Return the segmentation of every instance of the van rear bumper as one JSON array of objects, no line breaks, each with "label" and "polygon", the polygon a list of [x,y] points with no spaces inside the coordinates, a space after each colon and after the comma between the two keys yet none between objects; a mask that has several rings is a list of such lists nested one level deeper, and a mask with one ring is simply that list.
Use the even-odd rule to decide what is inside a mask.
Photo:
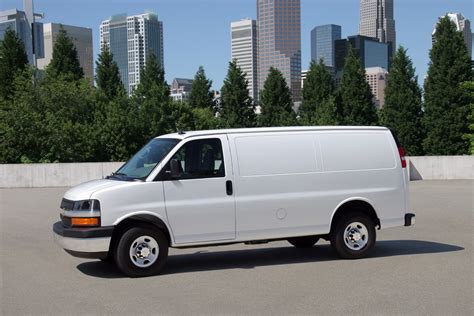
[{"label": "van rear bumper", "polygon": [[415,214],[411,213],[406,213],[405,216],[405,222],[404,226],[413,226],[415,223]]},{"label": "van rear bumper", "polygon": [[113,231],[113,227],[81,228],[65,228],[61,222],[56,222],[53,226],[53,235],[56,243],[64,249],[68,253],[76,257],[105,259],[108,254]]}]

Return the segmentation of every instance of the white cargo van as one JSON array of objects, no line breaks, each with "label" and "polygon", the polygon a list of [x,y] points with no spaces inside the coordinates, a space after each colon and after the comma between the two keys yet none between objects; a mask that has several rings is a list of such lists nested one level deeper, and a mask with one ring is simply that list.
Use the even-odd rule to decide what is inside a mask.
[{"label": "white cargo van", "polygon": [[114,260],[123,273],[132,277],[156,274],[164,267],[170,246],[175,248],[238,243],[261,243],[278,240],[287,240],[296,247],[312,247],[321,238],[329,240],[339,257],[352,259],[366,256],[374,245],[376,237],[375,229],[413,225],[414,214],[409,213],[408,181],[404,152],[389,130],[382,127],[294,127],[288,128],[265,128],[183,132],[161,136],[152,140],[116,172],[104,179],[86,182],[67,191],[61,203],[61,221],[53,225],[55,240],[70,254],[80,257]]}]

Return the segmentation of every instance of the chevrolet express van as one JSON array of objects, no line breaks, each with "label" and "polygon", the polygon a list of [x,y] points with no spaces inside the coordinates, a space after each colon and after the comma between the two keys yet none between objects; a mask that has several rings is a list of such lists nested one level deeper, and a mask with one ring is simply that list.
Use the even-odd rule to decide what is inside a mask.
[{"label": "chevrolet express van", "polygon": [[305,248],[314,246],[320,238],[330,241],[336,253],[343,258],[355,259],[366,256],[373,247],[376,239],[376,229],[413,225],[414,214],[409,213],[408,179],[404,152],[390,131],[382,127],[292,127],[288,128],[262,128],[183,132],[155,137],[118,170],[106,178],[83,183],[66,192],[61,203],[61,220],[53,225],[54,237],[58,244],[73,256],[114,261],[125,275],[136,277],[156,274],[165,266],[169,247],[178,248],[243,243],[262,243],[279,240],[286,240],[295,247]]}]

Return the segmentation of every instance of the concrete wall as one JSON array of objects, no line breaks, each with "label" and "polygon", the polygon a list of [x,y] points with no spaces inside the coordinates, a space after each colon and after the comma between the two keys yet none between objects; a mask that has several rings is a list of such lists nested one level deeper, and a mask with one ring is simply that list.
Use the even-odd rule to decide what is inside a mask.
[{"label": "concrete wall", "polygon": [[474,156],[422,156],[418,157],[408,157],[410,180],[440,180],[463,179],[474,179]]},{"label": "concrete wall", "polygon": [[109,162],[105,163],[61,163],[39,164],[0,164],[0,188],[8,188],[14,187],[18,188],[33,187],[67,187],[76,185],[86,181],[103,178],[105,176],[118,169],[124,163]]},{"label": "concrete wall", "polygon": [[[41,164],[0,164],[0,188],[56,187],[70,187],[89,180],[102,178],[107,175],[116,170],[121,166],[121,162],[105,163],[63,163]],[[428,156],[424,157],[408,157],[410,180],[432,180],[439,179],[443,180],[454,179],[474,179],[474,156]]]}]

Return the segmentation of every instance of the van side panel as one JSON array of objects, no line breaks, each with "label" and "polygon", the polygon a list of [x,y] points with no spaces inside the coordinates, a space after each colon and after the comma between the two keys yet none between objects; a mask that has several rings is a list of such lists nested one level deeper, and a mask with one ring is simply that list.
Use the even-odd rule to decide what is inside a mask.
[{"label": "van side panel", "polygon": [[396,150],[388,130],[364,131],[337,131],[290,132],[285,133],[228,134],[234,162],[236,209],[236,240],[280,238],[329,233],[332,216],[342,201],[353,199],[359,199],[367,201],[374,207],[380,219],[382,228],[404,224],[404,194],[403,175]]},{"label": "van side panel", "polygon": [[[323,165],[323,172],[321,180],[328,182],[327,192],[332,192],[338,188],[344,188],[353,197],[360,196],[371,202],[380,220],[382,228],[404,225],[405,203],[405,190],[404,179],[397,147],[390,132],[386,131],[352,131],[348,132],[330,131],[319,133]],[[334,182],[338,186],[333,186]]]},{"label": "van side panel", "polygon": [[386,131],[328,131],[318,133],[322,157],[323,171],[319,179],[326,184],[324,190],[333,204],[331,196],[340,201],[360,197],[364,200],[369,201],[374,208],[380,220],[382,228],[404,225],[405,208],[405,188],[404,179],[397,147],[390,132]]},{"label": "van side panel", "polygon": [[231,143],[232,156],[235,157],[234,170],[236,205],[236,223],[237,239],[241,240],[275,238],[308,234],[322,230],[322,220],[319,213],[315,211],[314,202],[319,200],[319,193],[316,189],[314,178],[317,173],[321,171],[319,148],[314,132],[296,132],[292,133],[266,133],[234,135],[229,134],[229,139]]}]

